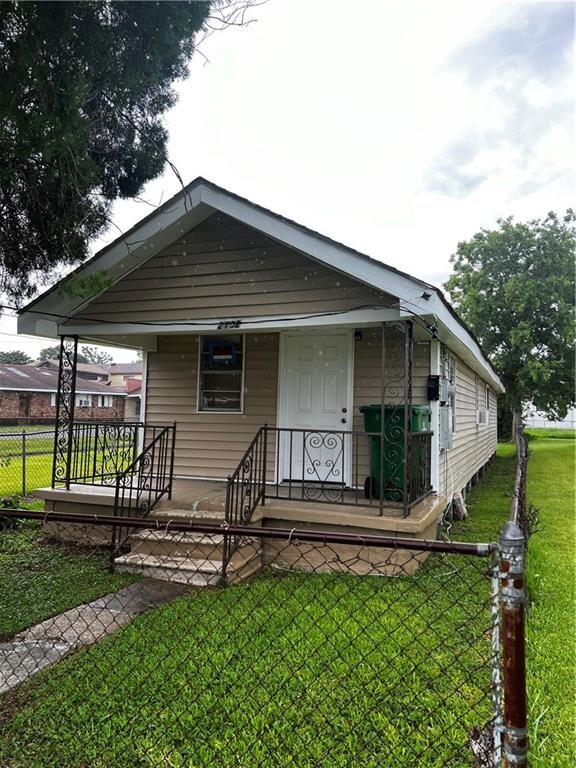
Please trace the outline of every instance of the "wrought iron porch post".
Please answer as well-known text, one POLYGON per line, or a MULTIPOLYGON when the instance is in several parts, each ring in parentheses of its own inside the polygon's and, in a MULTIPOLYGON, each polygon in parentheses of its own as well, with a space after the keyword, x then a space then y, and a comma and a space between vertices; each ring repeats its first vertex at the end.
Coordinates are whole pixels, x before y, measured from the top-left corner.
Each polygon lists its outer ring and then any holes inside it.
POLYGON ((56 401, 56 423, 54 445, 52 488, 58 483, 64 483, 68 490, 70 486, 72 454, 74 438, 74 417, 77 362, 78 336, 62 336, 61 338, 57 396, 56 401))
POLYGON ((404 472, 403 495, 404 517, 408 516, 410 510, 411 498, 411 474, 412 428, 412 385, 413 363, 413 323, 409 320, 405 320, 404 353, 404 463, 404 472))
POLYGON ((384 410, 386 395, 386 325, 382 322, 381 331, 381 374, 380 391, 381 411, 380 418, 381 422, 380 439, 380 460, 379 475, 380 479, 379 498, 379 515, 383 517, 384 495, 384 460, 385 438, 385 417, 384 410))

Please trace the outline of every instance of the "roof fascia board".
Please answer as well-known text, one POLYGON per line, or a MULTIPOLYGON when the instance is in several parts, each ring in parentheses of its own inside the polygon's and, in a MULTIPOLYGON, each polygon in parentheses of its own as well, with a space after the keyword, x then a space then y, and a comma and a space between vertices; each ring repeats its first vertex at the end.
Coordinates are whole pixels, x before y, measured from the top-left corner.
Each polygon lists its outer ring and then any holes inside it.
MULTIPOLYGON (((452 349, 477 373, 492 384, 497 392, 503 393, 505 391, 501 381, 485 356, 478 343, 467 329, 451 312, 442 298, 437 292, 430 296, 427 302, 430 321, 438 326, 440 340, 452 349)), ((402 316, 408 318, 411 313, 401 311, 402 316)))
POLYGON ((133 331, 127 333, 123 331, 108 336, 107 331, 111 326, 102 324, 103 336, 95 332, 94 323, 77 326, 68 326, 60 325, 54 320, 50 320, 27 313, 19 316, 17 323, 17 333, 43 337, 49 340, 59 340, 61 336, 69 336, 78 335, 82 342, 101 344, 109 346, 139 350, 157 351, 157 339, 152 332, 142 334, 142 326, 132 326, 133 331))
MULTIPOLYGON (((199 178, 185 189, 71 274, 89 274, 104 269, 116 280, 128 275, 180 236, 216 211, 220 211, 286 245, 301 252, 335 270, 399 298, 402 317, 435 314, 452 336, 467 345, 483 369, 490 370, 490 378, 501 383, 491 368, 477 342, 450 310, 439 292, 424 282, 398 272, 382 263, 323 237, 199 178)), ((51 311, 58 316, 71 316, 91 303, 97 296, 81 300, 63 297, 58 290, 51 289, 27 306, 36 306, 36 310, 23 309, 18 320, 18 332, 54 338, 64 333, 50 318, 51 311), (36 322, 29 320, 33 312, 36 316, 36 322), (42 311, 46 312, 47 317, 41 318, 42 311)), ((65 334, 84 334, 89 329, 74 325, 66 326, 65 334)), ((91 332, 108 336, 110 329, 91 324, 91 332)), ((137 332, 133 326, 126 334, 137 332)), ((167 332, 188 332, 175 330, 167 332)))
POLYGON ((87 298, 73 298, 67 296, 58 289, 68 281, 77 276, 86 276, 105 270, 115 282, 128 275, 188 231, 213 214, 214 211, 201 204, 198 188, 196 188, 182 193, 172 201, 170 207, 159 209, 98 253, 21 310, 20 318, 33 312, 38 315, 55 313, 61 316, 74 315, 92 302, 108 288, 87 298))
MULTIPOLYGON (((360 310, 323 316, 313 316, 307 315, 282 318, 271 316, 241 319, 237 330, 242 332, 249 331, 274 331, 286 329, 337 326, 353 327, 401 320, 399 310, 389 308, 360 310)), ((230 333, 230 327, 217 328, 219 324, 229 322, 231 318, 196 320, 193 325, 182 322, 158 323, 146 325, 151 334, 190 334, 210 332, 215 333, 230 333)), ((88 325, 70 322, 65 327, 68 335, 83 335, 90 333, 101 335, 111 334, 117 338, 119 334, 129 335, 142 330, 142 326, 136 323, 108 323, 104 324, 92 323, 88 325)))

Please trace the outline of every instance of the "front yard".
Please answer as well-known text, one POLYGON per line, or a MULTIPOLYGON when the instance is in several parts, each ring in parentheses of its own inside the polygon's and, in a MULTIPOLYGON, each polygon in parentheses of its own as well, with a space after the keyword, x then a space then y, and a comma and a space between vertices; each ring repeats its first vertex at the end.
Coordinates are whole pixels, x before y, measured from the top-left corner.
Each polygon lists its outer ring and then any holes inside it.
MULTIPOLYGON (((527 617, 527 661, 530 732, 530 765, 534 768, 572 768, 576 763, 576 703, 574 682, 576 674, 576 587, 575 470, 576 441, 574 430, 534 430, 527 430, 533 439, 528 443, 531 454, 528 467, 528 502, 539 509, 539 531, 530 539, 527 567, 529 598, 527 617)), ((514 468, 514 451, 511 445, 501 444, 498 451, 500 458, 491 469, 488 482, 482 483, 469 498, 470 518, 464 523, 459 524, 456 535, 471 540, 495 539, 501 526, 514 468)))
MULTIPOLYGON (((484 574, 490 561, 452 556, 434 556, 413 577, 392 579, 268 572, 260 578, 233 587, 196 590, 190 596, 140 616, 127 629, 43 673, 0 702, 0 719, 5 719, 0 764, 7 768, 164 766, 174 768, 278 766, 342 766, 452 768, 475 765, 466 743, 469 731, 490 719, 489 583, 484 574)), ((528 651, 532 765, 536 768, 568 768, 575 764, 573 683, 573 647, 562 638, 574 637, 574 581, 573 480, 574 440, 532 441, 528 497, 540 507, 541 531, 531 539, 529 564, 531 599, 528 621, 528 651)), ((79 601, 78 583, 89 594, 100 578, 109 578, 99 562, 66 571, 57 554, 47 555, 51 577, 44 580, 45 566, 27 543, 30 585, 16 598, 9 587, 21 577, 13 571, 0 602, 13 600, 11 627, 32 622, 36 606, 49 603, 53 612, 61 609, 55 596, 79 601)), ((467 499, 471 518, 452 527, 451 538, 481 541, 494 540, 507 516, 515 467, 513 447, 503 444, 486 477, 467 499)))
POLYGON ((134 577, 123 574, 110 574, 107 569, 107 555, 101 552, 93 553, 70 547, 42 544, 41 523, 36 521, 18 521, 14 526, 0 531, 0 641, 5 640, 22 630, 68 609, 106 594, 134 581, 134 577))

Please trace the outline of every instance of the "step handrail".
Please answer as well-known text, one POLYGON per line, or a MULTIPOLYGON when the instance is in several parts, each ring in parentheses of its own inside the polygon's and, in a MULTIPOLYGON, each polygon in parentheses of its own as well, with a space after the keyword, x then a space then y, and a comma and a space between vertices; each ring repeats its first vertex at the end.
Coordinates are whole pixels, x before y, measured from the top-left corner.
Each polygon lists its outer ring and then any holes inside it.
MULTIPOLYGON (((175 450, 176 422, 172 424, 160 428, 160 432, 156 433, 157 427, 153 426, 153 438, 128 467, 116 476, 114 507, 113 515, 116 519, 135 514, 141 518, 146 517, 165 495, 171 499, 172 491, 175 450)), ((116 551, 120 545, 118 527, 114 526, 112 534, 112 552, 116 551)))
MULTIPOLYGON (((259 428, 233 473, 229 475, 227 481, 225 511, 225 526, 248 526, 260 502, 264 506, 266 497, 266 469, 268 428, 266 424, 259 428)), ((222 571, 222 580, 226 581, 226 569, 240 542, 240 537, 225 535, 222 571)))

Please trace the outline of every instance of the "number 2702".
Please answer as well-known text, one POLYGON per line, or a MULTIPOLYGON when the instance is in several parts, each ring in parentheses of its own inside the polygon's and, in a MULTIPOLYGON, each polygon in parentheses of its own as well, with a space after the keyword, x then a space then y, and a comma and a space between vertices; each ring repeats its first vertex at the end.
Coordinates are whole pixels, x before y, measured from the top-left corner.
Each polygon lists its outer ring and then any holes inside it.
POLYGON ((218 323, 217 330, 228 329, 239 328, 241 324, 241 320, 230 320, 228 321, 223 321, 218 323))

